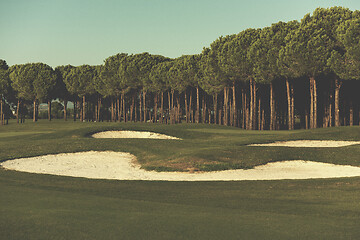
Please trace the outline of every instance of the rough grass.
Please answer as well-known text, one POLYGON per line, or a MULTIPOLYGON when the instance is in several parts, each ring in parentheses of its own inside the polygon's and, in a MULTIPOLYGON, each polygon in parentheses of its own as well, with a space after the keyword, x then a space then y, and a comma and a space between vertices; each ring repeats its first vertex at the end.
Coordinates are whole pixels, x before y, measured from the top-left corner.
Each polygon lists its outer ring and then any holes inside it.
MULTIPOLYGON (((267 239, 360 239, 360 177, 352 178, 308 180, 256 181, 224 182, 157 182, 96 180, 24 173, 0 169, 0 239, 267 239)), ((280 140, 313 139, 348 140, 360 140, 360 127, 345 127, 326 129, 266 132, 248 131, 228 127, 188 124, 171 126, 151 124, 81 123, 54 121, 50 123, 43 121, 35 124, 28 122, 22 125, 11 124, 0 128, 0 160, 53 153, 98 150, 124 151, 134 153, 146 168, 171 171, 192 168, 203 168, 203 170, 214 170, 239 167, 246 168, 271 161, 301 159, 359 166, 360 146, 353 146, 330 149, 293 148, 273 147, 245 147, 249 143, 262 143, 280 140), (182 141, 149 140, 143 139, 90 139, 89 134, 107 129, 149 130, 183 138, 182 141)))

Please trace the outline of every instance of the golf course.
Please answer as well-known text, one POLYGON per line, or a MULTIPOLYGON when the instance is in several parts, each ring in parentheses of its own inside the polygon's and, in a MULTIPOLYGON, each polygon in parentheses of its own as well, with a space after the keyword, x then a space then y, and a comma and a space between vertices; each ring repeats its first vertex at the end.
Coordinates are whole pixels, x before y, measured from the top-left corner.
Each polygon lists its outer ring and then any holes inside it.
MULTIPOLYGON (((97 179, 29 173, 0 168, 0 239, 358 239, 360 235, 360 177, 297 180, 245 181, 130 181, 97 179)), ((281 141, 314 140, 360 141, 360 130, 359 126, 283 131, 250 131, 232 127, 203 124, 183 124, 169 125, 148 123, 72 122, 39 120, 36 124, 29 121, 19 125, 13 119, 7 126, 0 129, 0 161, 53 154, 98 151, 126 152, 134 155, 142 169, 163 172, 186 172, 191 175, 203 172, 236 169, 249 169, 272 162, 302 160, 360 167, 360 145, 340 147, 308 148, 300 147, 296 148, 275 146, 252 147, 247 145, 281 141), (108 138, 100 139, 91 137, 94 133, 115 130, 147 131, 176 137, 182 140, 108 138), (195 169, 196 173, 189 173, 189 169, 195 169)))

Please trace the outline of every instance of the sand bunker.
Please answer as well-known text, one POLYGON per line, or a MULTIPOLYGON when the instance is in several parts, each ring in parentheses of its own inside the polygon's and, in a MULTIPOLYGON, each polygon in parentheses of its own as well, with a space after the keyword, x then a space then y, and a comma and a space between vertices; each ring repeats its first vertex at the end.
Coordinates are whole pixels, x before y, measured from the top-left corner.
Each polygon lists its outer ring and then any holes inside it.
POLYGON ((101 179, 136 180, 153 180, 176 181, 227 181, 250 180, 267 180, 292 179, 328 178, 360 176, 360 167, 347 166, 298 160, 294 161, 287 161, 270 163, 247 170, 230 170, 214 172, 191 173, 175 172, 162 172, 148 171, 141 169, 139 165, 134 163, 137 157, 128 153, 106 151, 100 152, 91 151, 89 152, 83 152, 41 156, 28 158, 24 158, 6 161, 1 164, 6 169, 35 173, 49 174, 78 177, 101 179))
POLYGON ((247 146, 275 146, 294 147, 341 147, 353 145, 360 144, 360 141, 347 141, 321 140, 297 140, 293 141, 281 141, 272 143, 260 144, 251 144, 247 146))
POLYGON ((152 132, 138 131, 103 131, 105 132, 101 132, 93 134, 92 137, 97 138, 140 138, 159 139, 171 139, 180 140, 180 138, 169 136, 162 134, 152 132))

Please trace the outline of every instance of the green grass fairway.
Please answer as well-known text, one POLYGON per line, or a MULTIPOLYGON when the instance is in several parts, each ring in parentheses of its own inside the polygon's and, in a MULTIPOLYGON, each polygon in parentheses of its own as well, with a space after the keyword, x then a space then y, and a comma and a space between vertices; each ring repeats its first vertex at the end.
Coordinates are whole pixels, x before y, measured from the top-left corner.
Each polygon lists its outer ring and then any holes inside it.
MULTIPOLYGON (((360 239, 360 177, 316 180, 246 181, 232 182, 158 182, 99 180, 24 173, 0 169, 0 239, 183 239, 360 239)), ((360 140, 360 126, 309 130, 283 131, 247 131, 230 127, 195 124, 162 125, 158 124, 81 123, 57 121, 33 123, 29 121, 19 126, 12 121, 8 126, 0 126, 0 162, 9 159, 55 153, 100 150, 125 151, 136 155, 140 163, 147 169, 172 171, 176 170, 185 171, 191 166, 202 170, 213 170, 237 168, 249 168, 272 161, 299 159, 360 166, 360 145, 329 149, 323 148, 246 147, 251 143, 262 143, 280 140, 313 139, 340 140, 360 140), (182 138, 181 141, 138 139, 93 139, 88 136, 94 132, 113 129, 142 130, 158 132, 182 138)))

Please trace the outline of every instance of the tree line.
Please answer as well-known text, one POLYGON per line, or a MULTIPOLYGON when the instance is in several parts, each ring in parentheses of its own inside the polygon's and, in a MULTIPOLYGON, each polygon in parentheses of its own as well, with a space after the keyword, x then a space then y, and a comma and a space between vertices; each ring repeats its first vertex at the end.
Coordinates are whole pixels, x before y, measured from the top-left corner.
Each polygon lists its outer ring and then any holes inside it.
POLYGON ((301 21, 279 22, 261 29, 248 29, 236 34, 218 38, 200 54, 192 55, 185 55, 175 59, 144 53, 131 55, 123 53, 108 57, 101 66, 84 65, 76 67, 69 65, 53 68, 43 63, 32 63, 8 66, 4 60, 0 60, 0 84, 1 126, 11 115, 10 109, 15 109, 18 123, 24 121, 24 110, 30 105, 33 121, 37 121, 39 103, 48 103, 48 117, 51 121, 51 103, 55 98, 63 101, 65 121, 69 115, 68 102, 73 102, 73 121, 124 121, 155 122, 172 124, 181 122, 219 124, 239 127, 252 130, 269 130, 325 127, 360 124, 360 40, 360 12, 341 7, 331 8, 318 8, 311 14, 306 14, 301 21))

